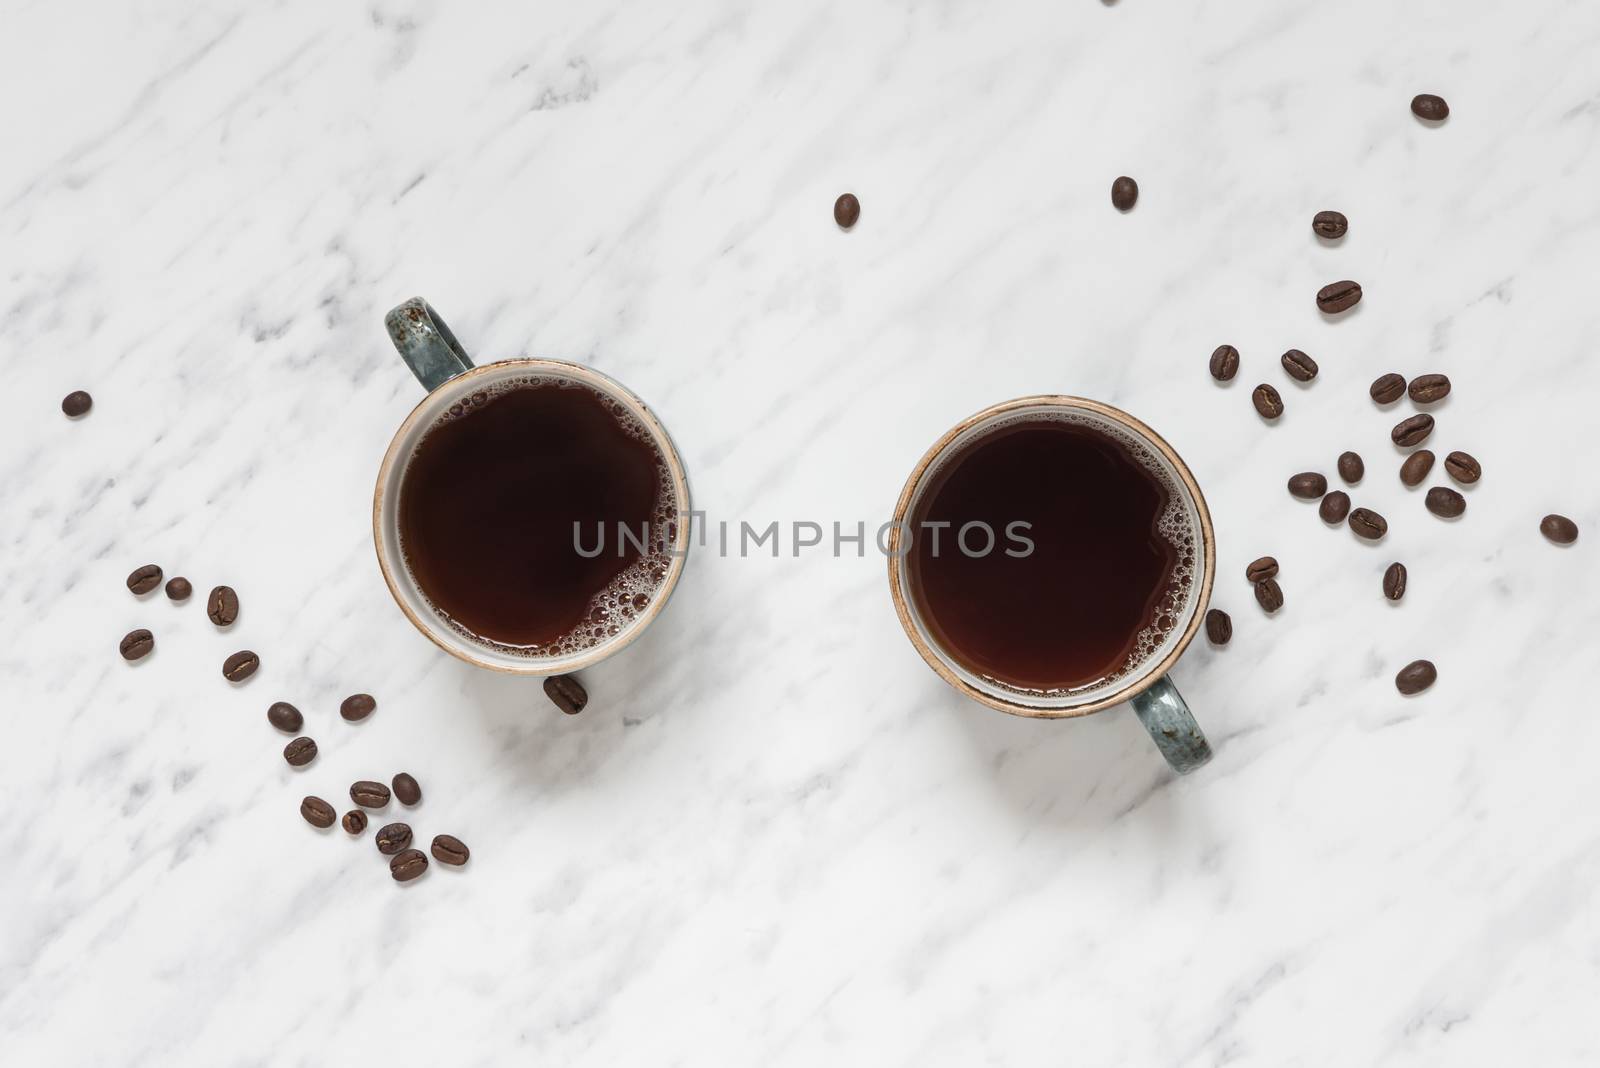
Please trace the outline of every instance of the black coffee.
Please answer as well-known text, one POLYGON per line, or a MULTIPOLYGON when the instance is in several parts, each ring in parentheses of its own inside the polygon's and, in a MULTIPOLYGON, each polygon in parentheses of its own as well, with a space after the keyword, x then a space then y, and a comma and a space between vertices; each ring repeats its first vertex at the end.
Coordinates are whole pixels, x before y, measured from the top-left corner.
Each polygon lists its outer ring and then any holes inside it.
POLYGON ((964 445, 933 472, 910 517, 908 571, 911 598, 935 641, 957 662, 978 676, 1026 693, 1062 694, 1087 689, 1125 674, 1142 662, 1177 625, 1193 579, 1195 543, 1191 522, 1174 485, 1142 447, 1115 439, 1100 429, 1060 418, 1022 417, 964 445), (987 542, 985 527, 996 535, 993 551, 977 553, 987 542))
POLYGON ((415 582, 437 610, 458 631, 504 650, 525 655, 562 655, 604 642, 647 606, 667 573, 677 508, 668 464, 646 428, 617 402, 587 386, 566 380, 529 378, 477 393, 452 407, 422 439, 403 476, 399 507, 400 545, 415 582))

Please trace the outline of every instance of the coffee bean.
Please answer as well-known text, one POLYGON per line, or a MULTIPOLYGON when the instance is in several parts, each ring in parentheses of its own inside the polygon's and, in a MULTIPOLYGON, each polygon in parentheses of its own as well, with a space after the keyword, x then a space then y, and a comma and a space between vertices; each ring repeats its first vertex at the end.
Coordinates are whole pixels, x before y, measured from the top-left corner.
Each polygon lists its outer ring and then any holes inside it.
POLYGON ((294 739, 287 743, 283 750, 283 757, 289 765, 295 767, 303 767, 315 759, 318 749, 314 740, 306 735, 294 739))
POLYGON ((366 780, 354 782, 349 790, 349 795, 354 803, 364 808, 379 809, 386 807, 390 799, 390 788, 381 782, 366 780))
POLYGON ((1327 492, 1327 480, 1322 474, 1314 472, 1304 472, 1292 476, 1288 481, 1287 486, 1291 495, 1302 500, 1317 500, 1327 492))
POLYGON ((270 705, 267 711, 267 718, 270 724, 277 729, 289 733, 297 733, 303 725, 303 716, 295 706, 286 702, 278 701, 270 705))
POLYGON ((1337 314, 1354 307, 1362 298, 1362 287, 1352 280, 1343 280, 1326 285, 1318 291, 1316 298, 1318 308, 1326 314, 1337 314))
POLYGON ((434 858, 442 863, 454 866, 464 865, 471 855, 466 845, 452 835, 442 834, 436 836, 432 841, 430 850, 434 858))
POLYGON ((1458 483, 1463 485, 1476 483, 1482 476, 1481 466, 1476 459, 1469 454, 1459 451, 1453 451, 1447 455, 1443 463, 1446 473, 1458 483))
POLYGON ((1410 455, 1401 465, 1399 475, 1400 479, 1405 486, 1413 487, 1421 483, 1430 472, 1435 460, 1435 454, 1425 448, 1410 455))
POLYGON ((1432 403, 1442 399, 1449 394, 1451 387, 1450 379, 1442 374, 1425 374, 1413 379, 1409 385, 1408 392, 1412 401, 1416 403, 1432 403))
POLYGON ((1267 555, 1257 559, 1248 565, 1246 571, 1247 580, 1254 584, 1273 578, 1279 573, 1279 565, 1275 558, 1267 555))
POLYGON ((157 564, 147 564, 135 569, 127 578, 126 583, 129 590, 136 595, 141 595, 151 592, 161 584, 163 576, 163 569, 157 564))
POLYGON ((347 721, 358 722, 368 717, 376 709, 376 701, 370 694, 358 693, 347 697, 340 705, 340 716, 347 721))
POLYGON ((121 655, 125 660, 132 661, 138 660, 149 654, 153 650, 154 644, 153 635, 149 630, 141 628, 131 631, 122 638, 119 644, 119 650, 121 655))
POLYGON ((1220 646, 1228 644, 1232 635, 1232 625, 1230 616, 1225 612, 1219 609, 1210 609, 1205 618, 1205 627, 1208 639, 1212 644, 1220 646))
POLYGON ((1425 505, 1430 512, 1442 518, 1456 518, 1463 514, 1466 508, 1465 498, 1458 492, 1447 487, 1437 486, 1429 489, 1425 497, 1425 505))
POLYGON ((1387 533, 1387 522, 1378 512, 1365 508, 1355 508, 1348 516, 1347 523, 1352 532, 1365 540, 1379 540, 1387 533))
POLYGON ((1255 597, 1261 607, 1268 613, 1274 613, 1281 608, 1284 602, 1283 594, 1280 586, 1275 579, 1270 578, 1257 583, 1254 588, 1255 597))
POLYGON ((368 818, 365 812, 358 808, 347 812, 342 819, 342 826, 350 835, 361 835, 368 826, 368 818))
POLYGON ((300 811, 304 819, 313 826, 320 829, 324 829, 332 826, 336 818, 335 810, 327 801, 315 796, 307 796, 302 800, 300 811))
POLYGON ((1315 378, 1318 372, 1318 365, 1310 356, 1298 349, 1289 349, 1281 356, 1281 364, 1290 377, 1300 382, 1308 382, 1315 378))
POLYGON ((1111 190, 1112 203, 1117 210, 1125 212, 1131 209, 1136 203, 1139 192, 1137 183, 1129 176, 1120 176, 1113 183, 1111 190))
POLYGON ((86 414, 92 406, 92 398, 89 393, 79 390, 66 394, 61 403, 61 409, 69 417, 75 418, 86 414))
POLYGON ((543 689, 549 699, 568 715, 579 714, 587 704, 588 696, 584 688, 575 676, 571 675, 548 676, 544 681, 543 689))
POLYGON ((1404 377, 1396 373, 1387 373, 1374 380, 1369 389, 1369 395, 1378 405, 1386 405, 1398 400, 1406 392, 1407 384, 1404 377))
POLYGON ((1397 690, 1403 695, 1413 695, 1426 690, 1433 685, 1437 678, 1436 667, 1429 660, 1416 660, 1407 665, 1398 672, 1395 679, 1397 690))
POLYGON ((1319 515, 1324 522, 1331 524, 1338 524, 1345 520, 1351 508, 1351 500, 1345 492, 1338 490, 1334 490, 1322 498, 1319 508, 1319 515))
POLYGON ((227 586, 217 586, 209 594, 207 604, 207 614, 211 621, 218 627, 230 626, 237 618, 239 610, 239 602, 234 590, 227 586))
POLYGON ((412 831, 408 824, 396 822, 384 826, 376 832, 375 843, 380 853, 392 856, 407 848, 412 840, 412 831))
POLYGON ((1257 386, 1252 394, 1252 404, 1263 419, 1274 420, 1280 417, 1284 411, 1284 407, 1281 397, 1276 389, 1270 385, 1264 383, 1257 386))
POLYGON ((1385 597, 1392 601, 1398 601, 1402 599, 1405 593, 1407 584, 1407 570, 1401 562, 1394 562, 1385 571, 1382 582, 1382 586, 1385 597))
POLYGON ((394 776, 392 780, 393 792, 396 799, 406 806, 414 806, 420 802, 422 795, 420 786, 415 778, 408 773, 402 772, 394 776))
POLYGON ((1224 344, 1216 348, 1212 354, 1209 363, 1209 370, 1212 377, 1218 381, 1229 381, 1234 378, 1238 370, 1240 362, 1240 357, 1236 348, 1230 345, 1224 344))
POLYGON ((1364 462, 1358 453, 1347 451, 1340 455, 1337 461, 1337 468, 1341 478, 1348 484, 1359 483, 1364 476, 1364 462))
POLYGON ((1444 99, 1434 94, 1418 94, 1411 102, 1411 110, 1417 117, 1426 121, 1436 122, 1444 120, 1449 114, 1449 107, 1444 99))
POLYGON ((1409 447, 1420 444, 1430 436, 1434 428, 1434 418, 1427 414, 1419 414, 1407 418, 1396 424, 1391 431, 1391 440, 1400 447, 1409 447))
POLYGON ((192 585, 186 578, 179 576, 167 581, 165 588, 166 593, 170 600, 177 602, 185 601, 192 595, 193 589, 192 585))
POLYGON ((408 882, 422 875, 428 867, 427 856, 418 850, 409 849, 393 858, 390 862, 391 876, 398 882, 408 882))
POLYGON ((242 650, 232 654, 226 658, 222 670, 223 676, 231 682, 240 682, 252 676, 258 668, 260 663, 259 657, 251 650, 242 650))
POLYGON ((1566 545, 1575 542, 1579 532, 1577 524, 1569 518, 1558 514, 1548 514, 1540 521, 1540 531, 1548 539, 1558 544, 1566 545))
POLYGON ((847 230, 853 227, 859 219, 861 207, 858 199, 853 193, 844 193, 837 198, 834 207, 834 216, 837 226, 847 230))
POLYGON ((1314 231, 1319 237, 1332 240, 1342 238, 1347 231, 1348 221, 1345 215, 1337 211, 1326 210, 1317 212, 1314 216, 1312 225, 1314 231))

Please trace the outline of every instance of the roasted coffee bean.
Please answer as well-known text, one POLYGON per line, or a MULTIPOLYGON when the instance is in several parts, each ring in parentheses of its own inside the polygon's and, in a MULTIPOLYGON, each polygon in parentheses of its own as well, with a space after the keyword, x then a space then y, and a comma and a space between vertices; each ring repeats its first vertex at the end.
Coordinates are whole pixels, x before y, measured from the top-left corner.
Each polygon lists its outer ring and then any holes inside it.
POLYGON ((414 806, 420 802, 422 795, 420 786, 415 778, 408 773, 401 772, 393 777, 392 784, 394 797, 406 806, 414 806))
POLYGON ((1341 478, 1348 484, 1359 483, 1364 476, 1364 462, 1358 453, 1347 451, 1338 456, 1337 468, 1341 478))
POLYGON ((1446 473, 1459 484, 1474 484, 1481 478, 1481 466, 1476 459, 1469 454, 1459 451, 1453 451, 1447 455, 1443 463, 1446 473))
POLYGON ((1219 609, 1210 609, 1205 618, 1205 628, 1208 639, 1212 644, 1220 646, 1228 644, 1232 636, 1232 625, 1230 616, 1225 612, 1219 609))
POLYGON ((1396 424, 1391 431, 1391 439, 1398 447, 1409 447, 1420 444, 1430 436, 1434 428, 1434 418, 1427 414, 1419 414, 1407 418, 1396 424))
POLYGON ((549 699, 568 715, 578 714, 584 709, 588 700, 587 692, 575 676, 571 675, 548 676, 544 681, 543 689, 549 699))
POLYGON ((1362 298, 1362 287, 1352 280, 1343 280, 1326 285, 1318 291, 1316 298, 1318 309, 1327 314, 1336 314, 1347 310, 1359 303, 1362 298))
POLYGON ((420 850, 409 849, 390 860, 390 869, 393 879, 398 882, 408 882, 422 875, 428 867, 428 859, 420 850))
POLYGON ((1436 667, 1429 660, 1416 660, 1407 665, 1398 672, 1395 679, 1397 690, 1404 695, 1413 695, 1426 690, 1433 685, 1437 678, 1436 667))
POLYGON ((314 740, 306 735, 291 740, 284 748, 283 753, 284 758, 289 765, 295 767, 303 767, 315 759, 318 749, 314 740))
POLYGON ((1257 583, 1254 588, 1255 597, 1261 607, 1268 613, 1274 613, 1281 608, 1284 602, 1283 594, 1280 586, 1275 579, 1270 578, 1257 583))
POLYGON ((1411 110, 1420 119, 1435 122, 1444 120, 1449 114, 1449 107, 1444 99, 1434 94, 1418 94, 1411 102, 1411 110))
POLYGON ((1337 211, 1326 210, 1317 212, 1314 216, 1312 225, 1315 233, 1320 237, 1331 240, 1343 237, 1347 231, 1348 221, 1345 215, 1337 211))
POLYGON ((1540 531, 1547 538, 1555 543, 1565 545, 1573 543, 1577 539, 1579 531, 1577 524, 1569 518, 1559 514, 1548 514, 1540 521, 1540 531))
POLYGON ((1407 384, 1404 377, 1396 373, 1389 373, 1381 376, 1375 380, 1369 388, 1369 395, 1378 405, 1385 405, 1395 402, 1406 392, 1407 384))
POLYGON ((313 796, 306 796, 302 801, 300 808, 303 818, 314 827, 324 829, 332 826, 336 818, 336 813, 333 807, 327 802, 319 797, 313 796))
POLYGON ((149 654, 153 650, 154 644, 153 635, 149 630, 141 628, 131 631, 122 638, 119 644, 119 652, 124 659, 130 661, 138 660, 149 654))
POLYGON ((1392 601, 1398 601, 1402 599, 1406 591, 1407 581, 1407 570, 1401 562, 1394 562, 1385 571, 1382 582, 1382 587, 1385 597, 1392 601))
POLYGON ((207 604, 207 614, 211 621, 218 627, 230 626, 237 618, 239 611, 239 602, 234 590, 227 586, 216 586, 209 594, 207 604))
POLYGON ((368 780, 354 782, 349 790, 349 795, 354 803, 364 808, 379 809, 387 806, 390 799, 390 790, 388 786, 380 782, 368 780))
POLYGON ((1425 497, 1425 507, 1435 515, 1444 518, 1455 518, 1463 514, 1466 508, 1465 498, 1458 492, 1447 487, 1437 486, 1429 489, 1425 497))
POLYGON ((1125 212, 1131 209, 1136 203, 1139 192, 1138 186, 1133 178, 1126 176, 1119 176, 1113 183, 1111 190, 1112 203, 1117 210, 1125 212))
POLYGON ((1318 365, 1310 356, 1298 349, 1289 349, 1281 357, 1281 364, 1290 377, 1300 382, 1308 382, 1315 378, 1318 372, 1318 365))
POLYGON ((471 855, 466 845, 452 835, 442 834, 436 836, 432 841, 430 850, 434 858, 442 863, 454 866, 464 865, 471 855))
POLYGON ((358 808, 347 812, 342 819, 342 826, 350 835, 361 835, 368 826, 368 818, 365 812, 358 808))
POLYGON ((1247 580, 1254 584, 1273 578, 1279 573, 1279 565, 1275 558, 1267 555, 1257 559, 1248 565, 1246 571, 1247 580))
POLYGON ((1414 403, 1431 403, 1442 399, 1449 394, 1451 387, 1450 379, 1442 374, 1426 374, 1413 379, 1408 386, 1408 394, 1414 403))
POLYGON ((376 832, 375 843, 380 853, 391 856, 407 848, 412 840, 412 831, 408 824, 397 822, 383 826, 376 832))
POLYGON ((1345 520, 1351 508, 1351 500, 1345 492, 1338 490, 1334 490, 1322 498, 1319 508, 1319 514, 1324 523, 1337 524, 1345 520))
POLYGON ((1435 460, 1435 454, 1426 449, 1421 449, 1407 457, 1400 467, 1399 476, 1404 486, 1413 487, 1421 483, 1431 470, 1435 460))
POLYGON ((226 658, 222 670, 223 676, 231 682, 240 682, 252 676, 258 668, 260 663, 258 655, 249 650, 242 650, 232 654, 226 658))
POLYGON ((1276 389, 1270 385, 1264 383, 1257 386, 1252 394, 1252 404, 1263 419, 1274 420, 1280 417, 1284 411, 1284 406, 1280 395, 1276 389))
POLYGON ((340 705, 340 716, 347 721, 358 722, 368 717, 376 709, 376 701, 370 694, 358 693, 347 697, 340 705))
POLYGON ((1209 363, 1209 370, 1212 377, 1218 381, 1231 381, 1237 373, 1240 362, 1240 357, 1236 347, 1224 344, 1216 348, 1212 354, 1209 363))
POLYGON ((79 390, 66 394, 61 403, 61 409, 68 417, 77 418, 88 412, 92 406, 92 397, 85 391, 79 390))
POLYGON ((297 733, 303 725, 303 716, 295 706, 286 702, 278 701, 270 705, 267 711, 267 718, 270 724, 277 729, 289 733, 297 733))
POLYGON ((1387 521, 1378 513, 1368 508, 1355 508, 1348 516, 1347 523, 1352 532, 1365 540, 1379 540, 1387 533, 1387 521))
POLYGON ((844 193, 837 198, 834 207, 834 216, 837 226, 847 230, 853 227, 859 219, 861 207, 858 199, 853 193, 844 193))
POLYGON ((161 584, 163 576, 163 569, 157 564, 147 564, 135 569, 127 578, 126 583, 129 590, 136 595, 141 595, 151 592, 161 584))
POLYGON ((1291 495, 1302 500, 1317 500, 1327 492, 1327 480, 1322 474, 1314 472, 1304 472, 1292 476, 1288 481, 1287 486, 1291 495))
POLYGON ((192 585, 186 578, 179 576, 167 581, 165 591, 170 600, 177 602, 185 601, 192 595, 193 589, 192 585))

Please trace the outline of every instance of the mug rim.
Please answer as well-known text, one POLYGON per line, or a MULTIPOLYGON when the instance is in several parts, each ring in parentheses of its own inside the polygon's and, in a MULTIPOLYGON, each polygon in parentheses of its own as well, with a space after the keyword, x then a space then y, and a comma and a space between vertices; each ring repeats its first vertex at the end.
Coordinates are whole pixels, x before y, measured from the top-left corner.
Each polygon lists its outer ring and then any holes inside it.
POLYGON ((518 357, 478 364, 425 393, 397 428, 385 452, 375 483, 372 510, 373 547, 387 587, 399 608, 416 629, 445 652, 475 666, 510 675, 540 677, 568 674, 594 666, 630 645, 654 622, 669 600, 686 565, 691 533, 683 519, 692 508, 686 469, 669 433, 650 408, 631 390, 604 372, 571 361, 539 357, 518 357), (582 380, 624 403, 644 425, 661 451, 669 469, 678 506, 677 531, 666 576, 647 608, 614 638, 575 656, 547 660, 530 658, 527 666, 515 666, 479 655, 478 642, 461 634, 459 646, 443 637, 448 627, 441 619, 423 620, 407 602, 400 587, 401 580, 426 601, 426 595, 408 573, 403 580, 393 573, 385 550, 386 537, 383 516, 388 484, 401 457, 399 447, 422 417, 423 410, 439 403, 438 395, 449 389, 454 396, 462 392, 458 387, 493 373, 505 373, 510 369, 529 370, 582 380))
POLYGON ((1216 567, 1215 534, 1206 501, 1192 472, 1168 442, 1142 421, 1114 406, 1086 398, 1061 394, 1038 394, 996 403, 966 418, 945 432, 921 457, 904 484, 894 510, 888 541, 888 576, 892 601, 901 626, 922 658, 944 681, 961 693, 993 709, 1026 718, 1063 719, 1086 716, 1124 702, 1150 688, 1170 670, 1198 633, 1209 605, 1216 567), (1118 423, 1155 448, 1170 465, 1193 501, 1199 520, 1204 564, 1203 580, 1188 625, 1163 658, 1111 693, 1069 707, 1043 707, 1005 698, 971 684, 952 669, 919 631, 914 613, 899 582, 905 561, 899 550, 907 513, 925 474, 959 436, 980 425, 1012 411, 1039 407, 1060 407, 1088 411, 1118 423))

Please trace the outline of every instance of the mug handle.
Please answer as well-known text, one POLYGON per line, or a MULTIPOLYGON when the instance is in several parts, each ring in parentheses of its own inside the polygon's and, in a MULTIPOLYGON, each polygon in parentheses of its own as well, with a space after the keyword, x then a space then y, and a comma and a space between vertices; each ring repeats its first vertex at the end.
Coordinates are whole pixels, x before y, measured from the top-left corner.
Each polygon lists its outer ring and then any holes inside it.
POLYGON ((450 379, 472 368, 473 363, 444 321, 426 301, 415 296, 387 312, 385 323, 392 341, 399 353, 426 390, 430 392, 450 379))
POLYGON ((1154 684, 1131 699, 1137 715, 1172 768, 1180 775, 1189 773, 1209 762, 1213 755, 1210 745, 1177 688, 1166 676, 1161 676, 1154 684))

